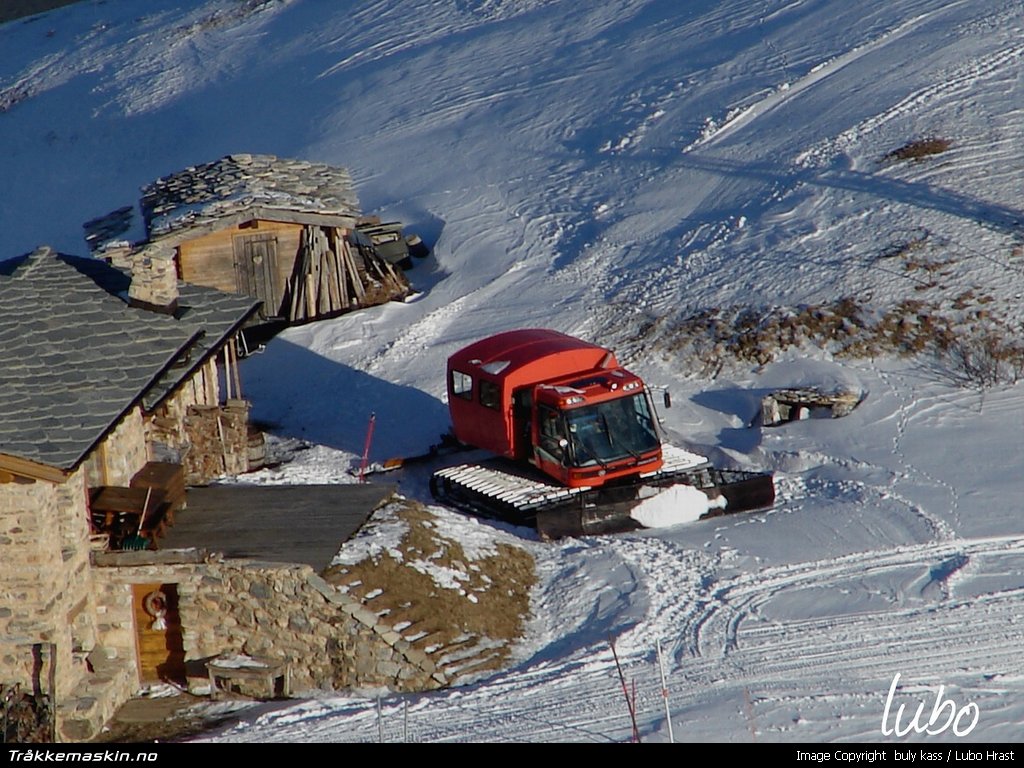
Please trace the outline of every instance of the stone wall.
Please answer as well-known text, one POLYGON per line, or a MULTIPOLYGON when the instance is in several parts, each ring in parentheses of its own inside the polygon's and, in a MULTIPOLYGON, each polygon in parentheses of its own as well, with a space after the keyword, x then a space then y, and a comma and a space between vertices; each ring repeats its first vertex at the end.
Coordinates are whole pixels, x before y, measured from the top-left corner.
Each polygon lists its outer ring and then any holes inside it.
POLYGON ((216 358, 211 358, 190 381, 180 388, 147 419, 145 429, 151 448, 151 457, 155 460, 177 462, 184 466, 186 485, 203 485, 222 475, 237 475, 250 470, 250 436, 249 421, 250 403, 242 399, 230 399, 223 405, 217 405, 220 391, 216 358))
POLYGON ((44 481, 16 478, 14 482, 0 484, 0 633, 3 651, 0 655, 0 680, 29 687, 47 684, 38 678, 51 672, 38 670, 39 660, 33 657, 35 644, 55 644, 55 693, 59 699, 71 691, 85 672, 85 656, 94 642, 95 608, 91 598, 87 522, 86 497, 83 475, 77 472, 63 486, 44 481))
POLYGON ((103 441, 102 452, 104 463, 104 485, 128 486, 133 476, 145 465, 149 458, 143 419, 141 409, 137 407, 127 413, 103 441))
POLYGON ((153 460, 181 462, 184 455, 188 453, 190 443, 185 424, 190 409, 194 406, 217 406, 219 399, 219 378, 216 358, 211 358, 189 380, 179 387, 146 419, 145 429, 153 460))
MULTIPOLYGON (((82 705, 82 687, 94 682, 86 660, 98 649, 97 610, 92 577, 85 472, 79 469, 62 484, 16 477, 12 482, 0 483, 0 639, 0 682, 20 684, 24 690, 44 694, 57 705, 57 729, 82 705)), ((126 688, 119 700, 106 687, 108 677, 99 682, 100 696, 112 702, 108 714, 132 692, 126 688)))
MULTIPOLYGON (((440 687, 447 682, 426 655, 413 649, 370 612, 326 583, 308 566, 210 558, 200 563, 120 565, 95 569, 104 619, 101 628, 103 646, 125 653, 133 653, 131 584, 176 584, 190 689, 197 693, 206 691, 207 679, 203 662, 222 654, 242 654, 288 662, 295 691, 357 687, 385 687, 395 690, 423 690, 440 687)), ((145 553, 125 553, 120 560, 146 558, 145 553)), ((119 556, 108 556, 113 563, 119 556)))
POLYGON ((32 644, 42 642, 56 642, 58 638, 52 625, 53 596, 60 591, 61 543, 57 526, 57 497, 54 484, 17 477, 0 485, 0 626, 0 679, 8 683, 19 683, 24 687, 33 687, 32 644), (48 531, 46 521, 53 523, 48 531))

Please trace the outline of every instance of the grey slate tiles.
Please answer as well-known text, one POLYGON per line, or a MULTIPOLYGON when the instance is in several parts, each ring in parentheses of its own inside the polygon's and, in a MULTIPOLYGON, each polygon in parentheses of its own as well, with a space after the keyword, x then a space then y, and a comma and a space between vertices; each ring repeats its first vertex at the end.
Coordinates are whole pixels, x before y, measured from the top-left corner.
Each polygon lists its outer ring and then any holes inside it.
POLYGON ((234 154, 213 162, 191 167, 154 181, 142 190, 141 206, 148 236, 153 240, 183 229, 201 228, 255 207, 265 210, 287 211, 359 218, 359 205, 350 174, 346 169, 300 160, 284 159, 271 155, 234 154))
POLYGON ((177 317, 130 306, 125 299, 130 277, 100 260, 67 256, 43 247, 25 257, 0 263, 0 453, 67 470, 75 468, 95 445, 135 403, 143 402, 150 408, 188 376, 206 355, 255 310, 257 304, 251 299, 184 285, 177 317), (189 365, 171 368, 189 355, 189 365))

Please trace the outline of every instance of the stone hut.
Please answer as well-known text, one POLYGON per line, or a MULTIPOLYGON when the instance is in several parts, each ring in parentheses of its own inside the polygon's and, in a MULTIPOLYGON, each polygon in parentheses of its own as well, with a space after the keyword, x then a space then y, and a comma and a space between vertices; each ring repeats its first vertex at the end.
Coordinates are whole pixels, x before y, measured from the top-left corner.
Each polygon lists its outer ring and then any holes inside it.
POLYGON ((378 255, 370 238, 355 228, 360 221, 358 201, 349 172, 342 168, 266 155, 235 154, 162 177, 142 189, 141 206, 146 240, 133 245, 117 239, 131 226, 132 208, 124 208, 85 224, 86 238, 93 250, 115 260, 150 257, 173 265, 178 277, 185 282, 254 297, 262 301, 262 318, 294 323, 332 316, 406 296, 411 288, 401 269, 378 255))
POLYGON ((183 499, 183 485, 249 468, 248 405, 240 396, 234 339, 258 310, 259 301, 178 282, 165 261, 138 258, 136 277, 96 259, 72 257, 42 247, 28 256, 0 262, 0 685, 21 687, 54 702, 55 738, 73 740, 86 736, 137 689, 140 672, 130 652, 108 653, 111 622, 89 558, 117 538, 138 541, 159 535, 161 526, 183 499))

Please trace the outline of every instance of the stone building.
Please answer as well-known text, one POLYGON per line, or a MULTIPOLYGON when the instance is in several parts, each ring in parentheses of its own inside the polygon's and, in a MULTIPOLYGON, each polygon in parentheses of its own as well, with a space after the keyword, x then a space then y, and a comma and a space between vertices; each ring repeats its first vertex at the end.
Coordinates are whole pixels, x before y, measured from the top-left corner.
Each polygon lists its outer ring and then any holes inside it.
POLYGON ((25 257, 0 262, 0 683, 30 689, 56 703, 57 738, 74 739, 103 721, 138 688, 138 667, 130 652, 109 653, 110 607, 98 587, 90 557, 117 537, 157 536, 162 516, 173 512, 175 486, 145 481, 155 469, 180 467, 178 485, 245 470, 249 453, 248 407, 239 390, 234 343, 240 328, 258 312, 259 301, 179 282, 159 261, 139 257, 134 276, 96 259, 76 258, 42 248, 25 257), (118 500, 104 511, 98 500, 103 492, 118 500), (135 526, 129 533, 120 528, 126 521, 135 526))
POLYGON ((143 187, 140 205, 146 238, 134 245, 118 239, 131 227, 134 210, 129 206, 85 224, 86 239, 95 252, 117 259, 140 255, 172 265, 182 281, 259 298, 264 319, 296 323, 330 316, 404 297, 411 288, 401 269, 377 253, 370 238, 356 228, 360 220, 359 205, 349 172, 342 168, 266 155, 235 154, 174 173, 143 187))

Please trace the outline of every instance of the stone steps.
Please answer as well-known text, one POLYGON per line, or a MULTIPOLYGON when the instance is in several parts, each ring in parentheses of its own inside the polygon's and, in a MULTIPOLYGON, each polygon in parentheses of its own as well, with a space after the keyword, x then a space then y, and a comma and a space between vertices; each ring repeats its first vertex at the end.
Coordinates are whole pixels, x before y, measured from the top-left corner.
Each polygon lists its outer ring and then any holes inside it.
POLYGON ((119 706, 129 699, 135 691, 137 670, 131 660, 116 657, 103 649, 95 649, 89 656, 94 671, 86 674, 68 697, 58 703, 57 714, 59 736, 63 741, 76 742, 88 741, 100 733, 105 724, 113 718, 119 706))

